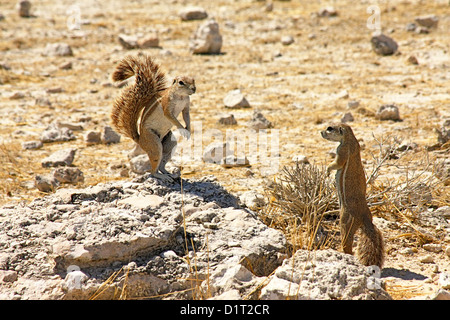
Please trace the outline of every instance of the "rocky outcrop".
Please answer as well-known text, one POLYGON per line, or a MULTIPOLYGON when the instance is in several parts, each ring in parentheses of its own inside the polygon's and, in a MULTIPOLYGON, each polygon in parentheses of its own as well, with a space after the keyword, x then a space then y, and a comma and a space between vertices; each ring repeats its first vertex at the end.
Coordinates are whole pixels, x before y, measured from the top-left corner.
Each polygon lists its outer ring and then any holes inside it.
MULTIPOLYGON (((184 180, 180 183, 166 184, 145 175, 130 181, 101 184, 83 189, 59 189, 54 194, 34 200, 28 205, 3 207, 0 211, 0 227, 3 231, 0 235, 0 298, 7 299, 117 299, 123 298, 186 299, 227 298, 246 299, 291 299, 293 295, 285 290, 286 281, 290 281, 293 289, 296 284, 307 251, 298 251, 293 258, 288 259, 286 239, 282 233, 262 223, 256 213, 239 205, 239 200, 227 192, 211 177, 195 180, 184 180), (293 266, 290 259, 296 259, 299 270, 285 271, 293 266)), ((333 269, 341 275, 332 293, 316 294, 308 297, 317 299, 338 298, 373 298, 365 286, 365 268, 348 256, 336 253, 337 259, 331 252, 321 258, 316 270, 327 270, 331 274, 333 269)), ((327 287, 326 278, 315 284, 327 287)), ((309 292, 315 281, 312 276, 307 291, 309 292)), ((307 293, 300 293, 297 298, 305 298, 307 293)))

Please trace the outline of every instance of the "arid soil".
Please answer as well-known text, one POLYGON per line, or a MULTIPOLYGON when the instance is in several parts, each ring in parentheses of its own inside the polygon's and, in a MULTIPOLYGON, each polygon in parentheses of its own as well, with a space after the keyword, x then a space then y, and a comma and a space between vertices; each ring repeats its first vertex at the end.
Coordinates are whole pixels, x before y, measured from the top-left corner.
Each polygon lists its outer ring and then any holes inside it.
MULTIPOLYGON (((102 182, 130 179, 128 154, 134 145, 130 138, 122 137, 120 143, 87 145, 84 136, 90 129, 99 131, 111 124, 110 113, 113 102, 120 90, 110 77, 116 63, 126 55, 141 52, 154 56, 170 77, 186 73, 196 79, 197 91, 191 98, 191 118, 194 128, 192 140, 200 149, 191 149, 181 168, 182 179, 214 175, 229 192, 239 195, 251 189, 263 194, 267 183, 274 180, 283 166, 294 164, 292 157, 302 155, 311 163, 324 165, 332 161, 329 152, 337 146, 321 138, 320 133, 330 122, 340 121, 345 113, 350 112, 354 119, 349 123, 361 142, 363 162, 368 173, 375 167, 381 144, 386 148, 389 142, 413 145, 412 150, 402 151, 383 165, 376 183, 379 188, 426 170, 427 175, 449 171, 449 145, 438 145, 437 131, 450 116, 450 7, 447 1, 381 1, 273 1, 272 8, 264 1, 139 1, 32 1, 31 18, 19 17, 14 1, 0 0, 0 13, 4 17, 0 22, 0 163, 0 205, 28 201, 43 195, 34 185, 36 175, 48 174, 51 170, 42 166, 41 161, 55 151, 70 147, 77 149, 74 164, 84 173, 84 181, 76 185, 81 188, 102 182), (188 5, 199 5, 218 22, 223 40, 221 55, 194 55, 189 50, 190 37, 203 21, 182 21, 178 13, 188 5), (202 151, 213 141, 224 141, 227 133, 236 134, 238 142, 243 142, 251 166, 228 168, 202 162, 202 151), (46 144, 38 150, 23 150, 22 142, 38 140, 45 129, 55 121, 82 126, 74 132, 76 140, 46 144), (369 7, 379 8, 380 30, 398 43, 398 52, 389 56, 378 56, 372 49, 370 39, 374 31, 369 7), (127 50, 118 42, 120 33, 139 37, 154 33, 159 39, 159 48, 127 50), (250 133, 247 124, 255 110, 259 110, 273 125, 267 132, 267 143, 250 133), (407 25, 420 16, 434 14, 439 18, 438 26, 422 32, 407 31, 407 25), (227 109, 222 102, 227 93, 239 88, 250 104, 249 108, 227 109), (401 121, 382 121, 375 117, 377 110, 384 104, 395 104, 399 109, 401 121), (72 48, 72 56, 48 55, 47 44, 66 43, 72 48), (220 115, 234 114, 237 124, 230 126, 218 124, 220 115), (318 12, 328 6, 333 6, 337 15, 324 17, 318 12), (292 36, 293 44, 282 44, 282 38, 292 36), (256 147, 258 155, 248 153, 256 147)), ((431 216, 438 211, 446 225, 431 223, 409 208, 399 208, 397 213, 374 213, 386 240, 387 259, 383 275, 386 279, 389 293, 398 300, 436 292, 440 273, 450 273, 449 187, 443 180, 433 185, 431 202, 423 210, 431 216), (443 246, 439 252, 426 251, 416 232, 431 234, 425 242, 443 246)))

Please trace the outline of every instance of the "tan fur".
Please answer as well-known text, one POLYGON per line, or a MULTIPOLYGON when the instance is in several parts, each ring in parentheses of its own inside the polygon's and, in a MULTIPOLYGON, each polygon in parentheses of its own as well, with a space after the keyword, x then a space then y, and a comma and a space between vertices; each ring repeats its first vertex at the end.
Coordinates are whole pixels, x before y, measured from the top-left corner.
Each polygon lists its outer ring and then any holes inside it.
POLYGON ((165 165, 170 158, 172 150, 177 145, 172 136, 171 129, 174 125, 179 129, 186 130, 190 135, 190 114, 189 110, 190 102, 189 95, 194 94, 196 89, 194 79, 184 76, 176 77, 171 86, 167 87, 166 76, 157 63, 150 57, 146 55, 128 56, 119 62, 112 76, 113 81, 122 81, 135 75, 135 81, 133 85, 126 87, 115 101, 111 115, 112 122, 117 131, 132 139, 148 154, 152 168, 151 173, 155 176, 162 178, 167 178, 168 173, 165 169, 165 165), (182 113, 185 124, 185 128, 177 119, 178 113, 182 113), (163 175, 159 174, 159 170, 163 175))
POLYGON ((340 143, 337 149, 335 161, 330 164, 327 168, 328 173, 333 170, 337 170, 336 177, 336 185, 341 209, 340 214, 341 241, 343 250, 346 253, 352 254, 352 248, 354 236, 357 230, 361 229, 361 236, 357 248, 357 255, 362 264, 367 265, 376 265, 382 267, 384 260, 384 247, 382 235, 376 226, 372 223, 372 215, 366 201, 366 182, 364 170, 361 161, 359 144, 350 126, 344 124, 330 125, 327 129, 321 132, 322 137, 328 140, 335 141, 340 143))

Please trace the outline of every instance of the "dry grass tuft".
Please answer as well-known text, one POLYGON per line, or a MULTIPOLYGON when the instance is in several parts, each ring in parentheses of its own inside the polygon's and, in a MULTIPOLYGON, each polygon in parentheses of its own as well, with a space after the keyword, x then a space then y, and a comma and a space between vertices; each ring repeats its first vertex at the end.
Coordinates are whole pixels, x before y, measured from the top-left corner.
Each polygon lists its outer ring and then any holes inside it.
POLYGON ((274 182, 267 186, 267 192, 270 200, 268 205, 262 210, 261 215, 264 221, 270 226, 282 230, 288 237, 293 248, 301 248, 316 249, 320 247, 329 247, 334 236, 337 231, 335 218, 339 208, 339 204, 331 178, 327 176, 326 170, 315 165, 296 163, 295 167, 284 167, 280 175, 279 180, 274 182))

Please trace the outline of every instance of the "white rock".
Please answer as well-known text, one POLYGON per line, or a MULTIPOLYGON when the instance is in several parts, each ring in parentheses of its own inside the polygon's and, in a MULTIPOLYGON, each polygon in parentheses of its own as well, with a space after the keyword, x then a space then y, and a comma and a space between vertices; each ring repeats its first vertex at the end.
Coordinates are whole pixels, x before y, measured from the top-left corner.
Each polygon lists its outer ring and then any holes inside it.
POLYGON ((68 273, 65 278, 64 283, 65 288, 69 293, 73 290, 81 290, 83 287, 83 285, 89 278, 86 274, 79 270, 75 270, 68 273))
POLYGON ((155 34, 151 34, 138 39, 137 42, 138 47, 142 49, 153 48, 158 48, 159 46, 159 37, 155 34))
POLYGON ((250 105, 244 95, 238 88, 227 93, 223 100, 225 107, 230 108, 245 108, 250 107, 250 105))
POLYGON ((5 282, 14 282, 18 279, 18 275, 16 271, 10 270, 0 270, 0 283, 5 282))
POLYGON ((193 35, 190 41, 190 51, 195 54, 218 54, 221 52, 222 42, 222 37, 219 31, 219 26, 217 22, 213 19, 207 21, 201 25, 199 27, 193 35))
POLYGON ((194 6, 189 6, 184 8, 179 12, 179 14, 180 18, 184 21, 198 20, 202 20, 206 18, 207 18, 208 15, 206 11, 202 7, 194 6))
POLYGON ((39 149, 43 147, 43 143, 40 141, 27 141, 22 143, 22 148, 26 150, 34 150, 39 149))
POLYGON ((84 140, 88 146, 101 143, 101 133, 96 131, 88 131, 84 136, 84 140))
POLYGON ((430 255, 426 255, 421 257, 420 256, 419 261, 422 263, 435 263, 433 257, 430 255))
POLYGON ((228 156, 233 156, 233 152, 230 148, 229 144, 228 143, 216 142, 218 143, 213 143, 209 145, 206 147, 202 158, 204 162, 209 163, 214 163, 218 164, 222 163, 224 159, 228 156))
POLYGON ((255 110, 253 113, 252 118, 249 122, 248 125, 251 129, 258 130, 272 128, 272 123, 264 117, 264 116, 259 110, 255 110))
POLYGON ((431 244, 424 244, 423 247, 426 250, 431 252, 438 253, 442 251, 442 245, 440 244, 433 244, 429 243, 431 244))
POLYGON ((347 104, 348 108, 353 109, 357 109, 355 108, 359 107, 360 103, 359 101, 353 100, 351 102, 350 100, 347 104))
POLYGON ((14 100, 16 100, 21 99, 25 97, 25 94, 24 93, 20 91, 17 91, 13 93, 9 96, 9 99, 14 100))
POLYGON ((129 50, 138 48, 138 44, 137 41, 138 41, 137 37, 129 35, 123 34, 119 34, 118 36, 118 40, 124 49, 129 50))
POLYGON ((133 148, 127 155, 129 159, 131 159, 139 155, 144 155, 148 154, 139 146, 136 142, 133 148))
POLYGON ((52 174, 54 179, 60 183, 66 183, 75 184, 79 182, 83 182, 84 180, 84 175, 82 171, 78 168, 72 167, 62 167, 54 170, 52 174))
POLYGON ((396 105, 392 105, 386 104, 387 105, 382 105, 376 113, 375 117, 380 120, 387 120, 398 121, 402 120, 400 118, 399 109, 396 105))
POLYGON ((447 291, 442 289, 438 289, 436 293, 429 298, 432 300, 450 300, 450 292, 447 291))
POLYGON ((300 164, 308 164, 310 163, 308 158, 304 155, 294 155, 292 159, 293 162, 298 162, 300 164))
POLYGON ((133 172, 139 174, 143 174, 146 172, 151 170, 151 165, 147 154, 142 154, 132 158, 130 161, 130 167, 133 172))
POLYGON ((286 46, 291 44, 294 43, 294 38, 291 36, 283 36, 281 39, 281 43, 286 46))
POLYGON ((235 289, 234 289, 223 292, 222 294, 221 294, 208 299, 209 300, 242 300, 242 298, 240 294, 239 295, 239 290, 235 289))
POLYGON ((34 184, 36 188, 40 191, 48 193, 54 191, 57 186, 57 184, 56 180, 52 177, 45 175, 37 175, 35 178, 34 184))
POLYGON ((62 149, 55 152, 48 157, 41 161, 43 167, 52 167, 65 166, 69 166, 73 163, 75 155, 77 149, 73 148, 65 148, 67 149, 62 149))
POLYGON ((436 133, 438 134, 438 142, 442 144, 447 143, 445 142, 450 141, 450 119, 445 119, 447 120, 444 120, 441 126, 441 129, 436 129, 436 133))
POLYGON ((101 134, 101 139, 102 143, 107 144, 119 143, 121 138, 120 134, 119 134, 110 126, 105 126, 101 134))
POLYGON ((44 54, 50 56, 61 56, 59 57, 66 56, 73 56, 73 53, 71 48, 69 44, 63 43, 48 43, 44 51, 44 54))
POLYGON ((239 289, 246 286, 251 284, 256 278, 248 269, 243 266, 233 257, 229 260, 228 266, 223 265, 210 274, 209 279, 209 287, 213 295, 223 292, 239 289))
POLYGON ((297 299, 298 284, 276 277, 274 277, 261 291, 260 300, 278 300, 297 299))
POLYGON ((441 287, 441 288, 446 289, 450 289, 450 274, 448 273, 442 272, 439 277, 439 281, 438 282, 441 287))
POLYGON ((265 204, 264 196, 253 190, 251 190, 243 193, 239 198, 241 203, 251 210, 255 210, 264 206, 265 204))
POLYGON ((250 165, 248 158, 245 156, 240 156, 238 157, 233 155, 229 155, 221 160, 220 164, 225 168, 241 167, 245 167, 250 165))
POLYGON ((145 210, 149 208, 155 209, 159 207, 164 201, 164 198, 156 195, 149 195, 145 196, 132 196, 118 201, 119 204, 124 204, 129 205, 132 207, 145 210))
POLYGON ((164 258, 169 259, 178 258, 178 256, 173 250, 169 250, 164 252, 160 255, 164 258))
POLYGON ((46 128, 46 130, 42 132, 40 139, 43 143, 57 142, 64 141, 68 141, 75 140, 76 138, 72 131, 69 128, 65 127, 59 127, 59 125, 58 124, 54 122, 49 125, 50 126, 46 128))
POLYGON ((268 278, 269 282, 265 288, 261 291, 260 299, 316 299, 320 300, 339 299, 379 299, 381 298, 388 299, 389 295, 382 289, 381 283, 377 287, 370 289, 368 284, 377 285, 379 282, 368 282, 370 277, 375 277, 367 272, 367 268, 358 263, 354 256, 349 255, 329 249, 315 251, 313 255, 306 250, 297 250, 295 254, 290 258, 284 260, 282 265, 268 278))
POLYGON ((350 122, 354 121, 354 118, 351 112, 347 112, 342 116, 341 121, 343 123, 350 122))

